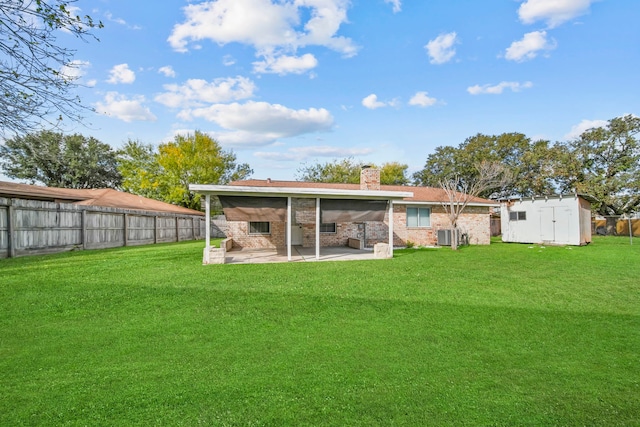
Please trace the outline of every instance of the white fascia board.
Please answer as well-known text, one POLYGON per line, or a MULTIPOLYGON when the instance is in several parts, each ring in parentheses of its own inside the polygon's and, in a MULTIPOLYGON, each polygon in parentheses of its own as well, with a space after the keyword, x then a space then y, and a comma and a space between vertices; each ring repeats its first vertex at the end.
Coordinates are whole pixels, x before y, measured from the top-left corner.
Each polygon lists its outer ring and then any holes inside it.
POLYGON ((316 188, 278 187, 234 186, 215 185, 189 184, 189 190, 202 194, 238 196, 288 197, 309 198, 316 197, 333 198, 390 200, 414 197, 412 192, 369 190, 344 190, 338 189, 316 188))

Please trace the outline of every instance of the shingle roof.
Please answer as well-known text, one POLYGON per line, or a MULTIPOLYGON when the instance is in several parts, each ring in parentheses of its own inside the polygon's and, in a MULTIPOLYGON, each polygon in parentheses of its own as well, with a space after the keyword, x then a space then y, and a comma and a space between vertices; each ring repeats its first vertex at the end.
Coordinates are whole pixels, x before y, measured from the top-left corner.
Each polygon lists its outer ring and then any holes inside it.
POLYGON ((126 209, 142 210, 155 212, 172 213, 188 215, 204 215, 199 211, 190 209, 112 189, 71 189, 40 186, 0 181, 0 197, 9 197, 48 201, 81 205, 108 207, 126 209))
MULTIPOLYGON (((304 188, 324 188, 331 189, 360 190, 360 184, 323 183, 294 181, 249 179, 249 180, 234 181, 229 184, 235 186, 275 187, 304 188)), ((442 188, 393 185, 381 185, 381 190, 388 191, 410 191, 415 195, 411 198, 405 198, 403 201, 440 203, 449 201, 446 194, 442 188)), ((478 204, 496 205, 495 201, 477 197, 472 197, 469 203, 478 204)))

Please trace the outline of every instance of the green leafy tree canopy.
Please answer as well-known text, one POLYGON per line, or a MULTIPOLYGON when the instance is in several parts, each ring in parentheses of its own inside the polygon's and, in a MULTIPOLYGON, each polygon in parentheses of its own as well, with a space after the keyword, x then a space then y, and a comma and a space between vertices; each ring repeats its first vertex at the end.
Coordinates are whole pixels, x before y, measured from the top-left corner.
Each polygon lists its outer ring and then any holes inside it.
POLYGON ((200 209, 200 196, 189 191, 188 184, 224 184, 249 177, 253 172, 248 164, 237 164, 235 153, 223 150, 218 142, 203 132, 197 131, 193 134, 178 135, 170 142, 160 144, 157 148, 150 144, 129 140, 118 152, 119 170, 122 175, 122 190, 135 194, 195 209, 200 209))
MULTIPOLYGON (((413 175, 413 184, 426 186, 439 187, 441 182, 454 178, 462 186, 477 182, 479 177, 478 165, 500 163, 510 171, 511 181, 499 192, 503 195, 520 195, 525 196, 552 193, 557 185, 556 178, 556 161, 566 150, 561 144, 552 145, 546 140, 532 141, 522 133, 504 133, 499 135, 490 135, 478 134, 467 139, 457 147, 441 146, 428 156, 424 168, 413 175)), ((482 197, 497 195, 495 189, 487 187, 478 195, 482 197)))
POLYGON ((158 162, 158 154, 156 148, 151 144, 146 144, 139 141, 130 140, 117 152, 118 160, 118 169, 122 177, 122 182, 121 187, 123 191, 158 200, 162 200, 162 189, 160 184, 161 168, 158 162))
POLYGON ((580 137, 569 143, 571 154, 567 160, 567 166, 565 172, 565 186, 590 195, 598 200, 594 207, 599 214, 616 216, 640 211, 640 144, 636 136, 640 134, 640 118, 632 115, 628 115, 609 120, 606 126, 590 129, 582 133, 580 137))
POLYGON ((121 176, 117 168, 117 159, 116 154, 108 144, 103 143, 92 137, 86 137, 80 134, 66 135, 50 131, 42 131, 37 133, 18 136, 5 141, 5 145, 0 145, 0 166, 6 175, 14 179, 26 180, 31 183, 40 183, 51 187, 74 188, 118 188, 121 181, 121 176))

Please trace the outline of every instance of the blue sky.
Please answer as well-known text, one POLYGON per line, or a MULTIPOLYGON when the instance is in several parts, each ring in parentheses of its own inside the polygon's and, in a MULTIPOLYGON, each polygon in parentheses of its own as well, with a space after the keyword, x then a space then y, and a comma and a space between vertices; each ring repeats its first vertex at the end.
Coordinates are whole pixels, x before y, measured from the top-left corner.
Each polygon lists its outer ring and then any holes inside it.
POLYGON ((63 33, 57 40, 77 50, 75 68, 65 71, 83 85, 78 93, 85 104, 95 107, 98 114, 87 115, 87 127, 73 126, 67 130, 96 137, 117 149, 130 138, 154 144, 173 139, 174 134, 199 130, 209 133, 254 169, 253 178, 294 179, 300 166, 346 157, 378 164, 394 160, 408 165, 410 173, 422 168, 428 155, 441 145, 457 145, 477 133, 521 132, 530 137, 558 141, 572 138, 582 130, 623 114, 640 114, 639 66, 640 62, 640 0, 232 0, 201 1, 165 0, 160 2, 109 0, 78 0, 79 12, 103 21, 105 28, 95 31, 101 42, 82 43, 63 33))

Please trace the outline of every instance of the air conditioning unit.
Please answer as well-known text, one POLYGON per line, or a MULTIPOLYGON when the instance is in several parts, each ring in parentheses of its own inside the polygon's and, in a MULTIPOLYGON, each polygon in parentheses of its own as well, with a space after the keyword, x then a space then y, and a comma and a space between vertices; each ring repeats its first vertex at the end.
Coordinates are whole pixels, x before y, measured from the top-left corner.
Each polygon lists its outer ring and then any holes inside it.
POLYGON ((437 230, 437 242, 439 246, 451 246, 451 231, 452 230, 448 229, 437 230))

